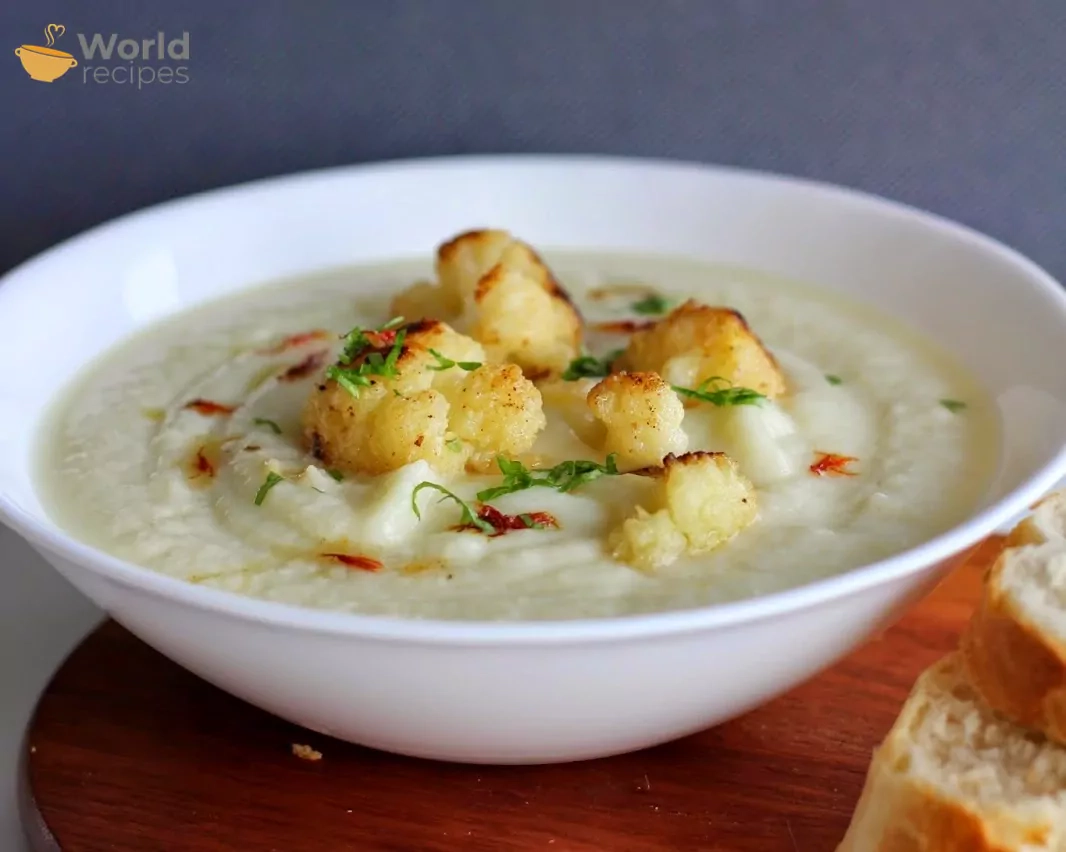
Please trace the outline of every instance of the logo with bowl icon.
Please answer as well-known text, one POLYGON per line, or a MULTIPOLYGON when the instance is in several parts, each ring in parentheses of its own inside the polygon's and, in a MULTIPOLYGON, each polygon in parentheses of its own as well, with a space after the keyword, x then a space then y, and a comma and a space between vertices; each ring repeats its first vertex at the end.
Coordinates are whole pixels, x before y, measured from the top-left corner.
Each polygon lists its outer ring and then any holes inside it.
POLYGON ((69 70, 78 64, 74 56, 67 52, 56 49, 54 45, 57 37, 61 37, 65 32, 65 26, 58 24, 48 24, 44 30, 47 46, 24 44, 14 50, 15 55, 19 57, 26 73, 34 80, 50 83, 61 77, 69 70))

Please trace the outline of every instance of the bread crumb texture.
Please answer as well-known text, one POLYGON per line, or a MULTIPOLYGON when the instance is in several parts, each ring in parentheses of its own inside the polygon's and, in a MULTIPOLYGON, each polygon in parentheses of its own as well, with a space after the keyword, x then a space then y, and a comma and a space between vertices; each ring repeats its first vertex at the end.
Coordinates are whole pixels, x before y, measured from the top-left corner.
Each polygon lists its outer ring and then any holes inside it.
POLYGON ((875 753, 855 815, 838 852, 1057 852, 1066 848, 1066 752, 1037 733, 1018 727, 985 706, 965 677, 962 658, 953 653, 921 674, 889 735, 875 753))
POLYGON ((316 762, 321 760, 323 756, 321 752, 308 745, 304 744, 293 743, 291 746, 292 754, 300 759, 312 762, 316 762))

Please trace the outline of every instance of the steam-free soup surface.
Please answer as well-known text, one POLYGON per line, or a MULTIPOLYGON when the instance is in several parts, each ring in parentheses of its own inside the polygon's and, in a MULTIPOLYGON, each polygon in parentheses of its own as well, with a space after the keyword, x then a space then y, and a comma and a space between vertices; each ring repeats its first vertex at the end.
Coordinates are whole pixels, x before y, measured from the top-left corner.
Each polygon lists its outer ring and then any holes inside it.
MULTIPOLYGON (((608 298, 588 298, 591 290, 623 281, 644 283, 669 300, 689 298, 739 309, 776 358, 789 385, 776 407, 787 416, 784 428, 747 435, 729 413, 707 404, 689 409, 684 417, 691 448, 727 451, 756 486, 758 520, 711 553, 682 559, 656 571, 641 571, 612 559, 606 538, 656 484, 641 476, 605 476, 571 493, 536 487, 492 502, 511 515, 544 512, 559 520, 559 529, 530 528, 491 538, 456 529, 458 504, 423 490, 420 520, 412 510, 412 490, 431 480, 467 499, 501 478, 491 474, 441 478, 423 461, 379 477, 335 476, 307 453, 301 434, 300 413, 320 374, 277 378, 308 360, 306 347, 279 348, 279 340, 314 330, 329 330, 329 345, 355 325, 376 326, 388 319, 389 296, 428 272, 426 264, 409 262, 346 270, 251 291, 195 309, 142 332, 93 363, 63 391, 40 441, 40 487, 50 513, 70 533, 116 556, 186 581, 276 601, 361 613, 456 619, 570 619, 687 608, 777 591, 852 569, 915 545, 961 522, 979 502, 996 464, 997 426, 992 406, 976 382, 935 345, 888 320, 827 293, 753 272, 666 258, 547 253, 547 259, 589 321, 635 317, 624 287, 608 298), (850 458, 838 469, 826 470, 825 456, 850 458), (328 554, 367 555, 363 566, 328 554), (262 492, 270 471, 282 471, 282 480, 262 492), (233 410, 210 411, 192 401, 217 403, 233 410)), ((547 426, 534 449, 547 459, 604 459, 580 440, 546 400, 547 426)), ((626 344, 625 335, 605 334, 587 341, 598 354, 626 344)))

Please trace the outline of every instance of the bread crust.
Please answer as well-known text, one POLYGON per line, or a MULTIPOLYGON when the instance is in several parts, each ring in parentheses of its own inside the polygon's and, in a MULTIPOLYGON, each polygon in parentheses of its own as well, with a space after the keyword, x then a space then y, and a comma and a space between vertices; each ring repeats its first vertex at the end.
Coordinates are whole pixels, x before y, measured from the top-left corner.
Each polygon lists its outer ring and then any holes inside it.
POLYGON ((1014 852, 1016 847, 1000 845, 988 837, 980 817, 956 802, 948 801, 914 777, 892 769, 897 757, 886 744, 876 751, 857 807, 848 830, 836 852, 1014 852))
POLYGON ((1045 543, 1052 540, 1060 540, 1066 537, 1066 490, 1050 492, 1032 506, 1032 513, 1017 524, 1005 539, 1004 546, 1008 548, 1045 543))
POLYGON ((1004 588, 1001 580, 1004 560, 1009 559, 1012 550, 1005 550, 996 561, 988 576, 981 599, 960 641, 960 647, 968 678, 987 705, 1018 724, 1038 730, 1060 744, 1066 744, 1066 651, 1041 632, 1018 607, 1017 601, 1004 588))
POLYGON ((912 735, 918 721, 946 690, 966 690, 970 703, 979 702, 1022 728, 1043 732, 1050 742, 1066 745, 1066 645, 1040 628, 1010 590, 1006 575, 1012 558, 1044 558, 1037 546, 1059 554, 1066 548, 1066 490, 1050 494, 1033 507, 1034 511, 1007 536, 1002 554, 986 572, 981 598, 960 640, 959 649, 922 674, 884 743, 876 750, 852 822, 836 852, 1012 852, 1019 849, 1063 848, 1059 817, 965 801, 919 775, 911 765, 916 745, 912 735))
POLYGON ((836 852, 1016 852, 1020 849, 1048 849, 1055 829, 1049 816, 986 804, 982 805, 957 798, 920 775, 915 765, 915 732, 930 709, 948 694, 961 688, 974 693, 966 681, 963 662, 955 652, 930 667, 919 678, 888 735, 874 754, 858 804, 847 832, 836 852))

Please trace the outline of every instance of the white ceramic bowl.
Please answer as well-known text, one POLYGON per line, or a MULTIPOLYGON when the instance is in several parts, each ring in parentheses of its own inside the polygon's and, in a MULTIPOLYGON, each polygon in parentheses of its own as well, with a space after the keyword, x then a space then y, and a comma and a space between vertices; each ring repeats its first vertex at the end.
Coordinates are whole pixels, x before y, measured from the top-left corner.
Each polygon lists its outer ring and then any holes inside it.
POLYGON ((0 288, 0 518, 23 536, 72 583, 143 640, 221 688, 303 726, 350 741, 417 756, 491 763, 547 762, 587 758, 649 746, 716 724, 775 696, 826 666, 894 619, 939 578, 959 553, 1022 511, 1066 472, 1066 297, 1053 280, 1021 256, 982 236, 929 215, 853 192, 791 179, 683 164, 596 158, 500 157, 412 162, 340 169, 262 182, 173 202, 107 224, 47 252, 9 274, 0 288), (896 315, 944 343, 983 380, 999 406, 1004 436, 998 477, 979 512, 944 535, 879 563, 783 593, 690 611, 578 622, 493 624, 398 620, 300 609, 190 585, 118 560, 69 538, 49 520, 35 493, 31 455, 40 418, 59 381, 78 365, 149 322, 220 294, 320 268, 430 252, 445 235, 482 224, 509 228, 539 246, 670 252, 751 266, 822 284, 896 315))

